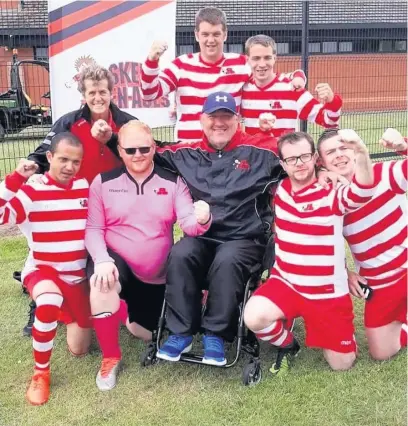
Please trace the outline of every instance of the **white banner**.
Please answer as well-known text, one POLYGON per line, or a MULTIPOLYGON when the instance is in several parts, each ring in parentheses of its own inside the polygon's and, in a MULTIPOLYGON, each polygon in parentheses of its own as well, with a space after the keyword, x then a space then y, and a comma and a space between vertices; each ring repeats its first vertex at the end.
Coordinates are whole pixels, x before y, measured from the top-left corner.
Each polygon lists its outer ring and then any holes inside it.
POLYGON ((54 122, 64 114, 80 107, 82 98, 77 89, 77 78, 81 67, 94 62, 107 68, 112 72, 115 80, 115 86, 113 91, 114 101, 119 107, 153 127, 158 127, 171 124, 168 113, 170 103, 168 98, 162 98, 152 102, 147 102, 142 99, 140 88, 141 65, 147 57, 151 45, 154 40, 166 40, 169 47, 160 60, 160 66, 166 66, 175 56, 175 36, 176 0, 162 1, 153 0, 143 1, 122 1, 114 0, 90 1, 48 0, 49 20, 49 51, 52 112, 54 122))

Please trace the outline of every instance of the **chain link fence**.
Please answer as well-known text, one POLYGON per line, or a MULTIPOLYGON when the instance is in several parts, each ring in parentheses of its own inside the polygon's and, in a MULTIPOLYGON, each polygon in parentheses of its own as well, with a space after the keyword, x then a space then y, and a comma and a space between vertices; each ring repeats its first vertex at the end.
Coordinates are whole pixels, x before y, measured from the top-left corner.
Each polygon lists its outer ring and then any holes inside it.
MULTIPOLYGON (((303 68, 308 78, 308 89, 313 93, 317 83, 329 83, 333 89, 343 97, 341 127, 354 129, 363 136, 374 158, 382 159, 388 156, 378 145, 378 139, 387 127, 394 127, 407 135, 407 1, 330 1, 280 1, 264 0, 261 6, 259 1, 247 0, 204 1, 200 0, 177 0, 176 43, 178 55, 199 50, 194 35, 194 14, 202 7, 211 5, 219 7, 226 12, 228 21, 228 34, 225 51, 243 53, 245 41, 255 34, 266 34, 274 38, 277 43, 278 57, 276 68, 280 73, 303 68)), ((39 0, 0 0, 0 178, 14 168, 16 160, 26 155, 35 148, 50 128, 52 120, 48 67, 47 2, 39 0)), ((154 130, 158 139, 169 140, 173 134, 172 128, 163 127, 154 130)), ((318 127, 299 122, 300 128, 307 130, 315 137, 322 131, 318 127)))

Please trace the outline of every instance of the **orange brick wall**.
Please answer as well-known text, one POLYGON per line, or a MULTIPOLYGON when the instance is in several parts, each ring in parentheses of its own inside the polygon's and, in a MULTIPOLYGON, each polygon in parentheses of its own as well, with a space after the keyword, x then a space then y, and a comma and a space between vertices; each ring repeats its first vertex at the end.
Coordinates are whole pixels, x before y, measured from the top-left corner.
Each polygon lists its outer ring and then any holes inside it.
MULTIPOLYGON (((397 110, 406 109, 407 105, 407 54, 381 54, 312 56, 309 63, 309 73, 310 77, 308 87, 312 93, 317 83, 329 83, 335 91, 342 95, 344 103, 343 111, 358 111, 397 110)), ((301 67, 301 57, 283 57, 278 59, 277 68, 281 71, 291 71, 301 67)))
MULTIPOLYGON (((49 99, 41 99, 41 96, 49 91, 49 74, 45 69, 37 65, 26 64, 20 68, 20 77, 25 91, 31 99, 33 104, 40 104, 49 106, 49 99)), ((7 91, 10 87, 10 65, 12 62, 12 50, 7 50, 3 47, 0 47, 0 93, 7 91)), ((28 60, 33 59, 33 48, 22 48, 18 50, 18 60, 28 60)))
POLYGON ((18 9, 20 2, 20 0, 0 0, 0 10, 3 9, 3 10, 8 9, 18 9))
MULTIPOLYGON (((326 82, 330 84, 334 90, 342 95, 344 103, 343 111, 365 111, 398 110, 405 109, 407 105, 407 54, 365 54, 363 55, 348 55, 312 56, 309 63, 309 89, 312 93, 317 83, 326 82)), ((34 104, 47 104, 47 100, 41 98, 49 89, 48 73, 39 66, 23 66, 23 76, 26 91, 32 99, 34 104)), ((3 66, 12 60, 12 52, 0 47, 0 92, 7 90, 8 85, 10 68, 3 66)), ((291 71, 301 67, 301 57, 278 57, 277 67, 278 71, 291 71)), ((19 49, 18 55, 20 59, 33 59, 33 49, 19 49)))

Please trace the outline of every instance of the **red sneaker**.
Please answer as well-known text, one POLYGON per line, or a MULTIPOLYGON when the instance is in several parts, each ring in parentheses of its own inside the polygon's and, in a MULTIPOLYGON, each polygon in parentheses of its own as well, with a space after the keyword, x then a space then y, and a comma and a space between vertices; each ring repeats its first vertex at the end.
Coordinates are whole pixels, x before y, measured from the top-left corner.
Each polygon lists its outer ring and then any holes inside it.
POLYGON ((39 370, 35 369, 34 374, 32 378, 26 394, 26 397, 29 403, 33 405, 41 405, 45 404, 48 400, 50 395, 50 370, 39 370))

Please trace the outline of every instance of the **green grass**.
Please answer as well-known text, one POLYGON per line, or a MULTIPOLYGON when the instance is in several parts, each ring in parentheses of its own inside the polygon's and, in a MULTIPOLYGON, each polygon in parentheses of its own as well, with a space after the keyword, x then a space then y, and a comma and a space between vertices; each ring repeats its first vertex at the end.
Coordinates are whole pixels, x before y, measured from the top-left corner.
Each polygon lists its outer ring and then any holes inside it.
MULTIPOLYGON (((397 129, 404 135, 408 135, 408 129, 407 112, 401 111, 393 112, 363 113, 343 115, 341 119, 341 127, 355 129, 362 137, 369 147, 371 153, 382 153, 386 151, 378 145, 378 141, 386 128, 393 127, 397 129)), ((30 130, 26 129, 21 137, 14 135, 7 141, 0 144, 0 179, 15 168, 16 163, 20 158, 25 157, 31 152, 40 144, 42 139, 30 139, 30 130)), ((173 128, 168 127, 152 129, 156 140, 174 142, 173 128)), ((322 130, 319 126, 308 125, 308 130, 316 139, 322 130)))
MULTIPOLYGON (((156 425, 183 426, 199 425, 204 426, 242 425, 261 426, 277 425, 298 426, 331 426, 366 425, 391 426, 406 425, 407 412, 406 397, 406 351, 388 362, 375 362, 369 359, 361 321, 362 303, 356 303, 356 328, 360 352, 357 364, 351 371, 344 373, 330 372, 319 350, 303 349, 289 377, 285 379, 275 379, 266 373, 275 351, 267 345, 262 346, 264 377, 261 383, 253 388, 243 387, 240 382, 242 363, 229 370, 182 364, 170 365, 163 363, 147 368, 139 367, 139 356, 145 346, 122 329, 121 338, 125 368, 114 391, 100 393, 95 386, 95 376, 99 366, 100 356, 96 343, 93 343, 90 355, 80 359, 71 358, 66 348, 64 327, 59 328, 52 360, 52 392, 50 402, 42 407, 29 407, 24 400, 25 389, 32 370, 31 341, 20 334, 25 323, 28 300, 21 293, 20 286, 11 279, 12 271, 20 269, 27 253, 25 240, 21 237, 0 239, 0 357, 1 363, 0 398, 0 426, 7 426, 80 426, 121 425, 152 426, 156 425)), ((299 323, 294 331, 303 343, 303 327, 299 323)))

